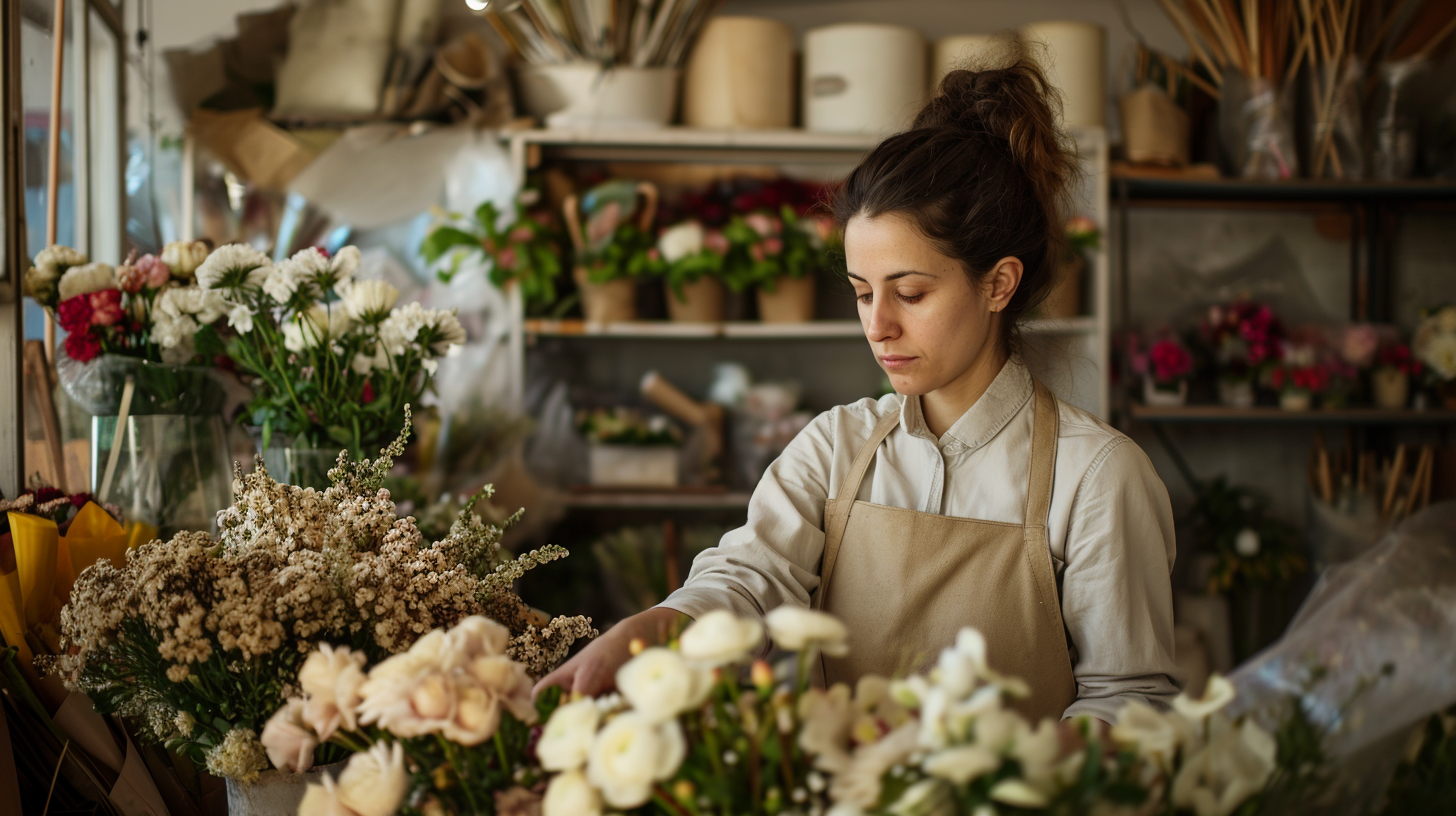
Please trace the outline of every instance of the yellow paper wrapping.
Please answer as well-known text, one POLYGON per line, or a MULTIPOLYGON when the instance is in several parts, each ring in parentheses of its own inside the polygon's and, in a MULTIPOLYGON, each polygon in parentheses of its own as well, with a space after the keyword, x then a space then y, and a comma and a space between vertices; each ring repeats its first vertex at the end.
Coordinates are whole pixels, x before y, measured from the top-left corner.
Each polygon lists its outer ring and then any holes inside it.
POLYGON ((15 551, 24 607, 25 622, 27 627, 47 621, 53 608, 53 595, 57 572, 58 529, 55 522, 37 516, 11 512, 8 516, 15 551))
POLYGON ((73 579, 88 567, 103 558, 109 559, 118 568, 124 566, 125 554, 129 544, 127 531, 103 509, 92 502, 87 502, 81 509, 71 523, 66 536, 62 539, 64 551, 68 553, 73 579))
POLYGON ((4 638, 7 645, 17 647, 19 655, 24 662, 29 664, 34 656, 24 637, 24 611, 20 577, 18 569, 0 575, 0 633, 4 638))
POLYGON ((155 540, 158 536, 159 528, 146 522, 136 521, 131 521, 126 524, 125 530, 126 544, 127 549, 132 549, 155 540))

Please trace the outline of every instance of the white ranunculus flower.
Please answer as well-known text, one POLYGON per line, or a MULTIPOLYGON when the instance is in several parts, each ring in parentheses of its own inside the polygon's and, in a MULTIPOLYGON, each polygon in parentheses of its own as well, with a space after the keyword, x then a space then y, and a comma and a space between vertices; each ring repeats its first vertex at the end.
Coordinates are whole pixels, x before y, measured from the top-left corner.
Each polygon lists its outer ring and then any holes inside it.
POLYGON ((366 679, 363 669, 365 659, 362 653, 353 652, 347 647, 335 647, 322 643, 305 661, 298 674, 299 685, 307 696, 304 711, 305 720, 315 731, 321 740, 328 740, 339 727, 354 731, 358 724, 358 707, 361 701, 360 690, 366 679))
POLYGON ((923 763, 924 770, 935 777, 949 781, 959 786, 964 785, 1000 767, 1002 759, 994 753, 977 745, 961 745, 944 749, 929 756, 923 763))
POLYGON ((355 281, 340 287, 344 303, 349 313, 355 320, 366 323, 376 323, 386 318, 400 296, 399 290, 387 282, 380 280, 355 281))
POLYGON ((368 751, 354 755, 338 778, 338 800, 360 816, 391 816, 399 809, 409 788, 409 776, 405 769, 402 744, 378 742, 368 751))
POLYGON ((887 810, 893 816, 955 816, 956 808, 950 786, 940 779, 924 779, 910 786, 901 795, 887 810))
POLYGON ((626 809, 638 807, 650 801, 654 784, 672 778, 685 758, 686 744, 679 725, 676 721, 654 722, 634 711, 628 711, 613 718, 597 737, 588 760, 587 776, 592 785, 600 790, 606 803, 615 808, 626 809))
POLYGON ((698 254, 703 250, 705 233, 703 226, 695 221, 688 221, 663 231, 658 241, 658 248, 663 259, 670 263, 698 254))
POLYGON ((592 698, 583 698, 557 707, 544 727, 537 745, 537 755, 543 768, 549 771, 569 771, 583 767, 587 763, 601 718, 601 714, 592 698))
POLYGON ((1259 533, 1251 528, 1243 528, 1236 536, 1234 546, 1237 553, 1241 556, 1250 558, 1258 555, 1261 548, 1261 539, 1259 533))
POLYGON ((90 294, 108 289, 118 289, 114 268, 103 263, 88 263, 69 268, 60 277, 58 287, 59 300, 63 301, 82 294, 90 294))
POLYGON ((168 243, 163 249, 160 258, 174 275, 185 278, 192 277, 196 271, 208 258, 210 252, 207 243, 195 240, 193 241, 176 241, 168 243))
POLYGON ((664 722, 701 705, 711 692, 712 678, 708 671, 687 661, 679 652, 661 647, 652 647, 635 656, 619 669, 616 676, 616 686, 623 696, 639 714, 654 722, 664 722))
POLYGON ((726 610, 714 610, 703 615, 687 628, 679 638, 679 647, 684 657, 715 667, 746 660, 763 640, 763 627, 758 621, 740 618, 726 610))
POLYGON ((1117 721, 1111 729, 1110 734, 1114 741, 1121 745, 1135 748, 1139 754, 1155 760, 1166 770, 1171 769, 1173 758, 1180 743, 1180 732, 1170 717, 1137 700, 1131 700, 1119 711, 1117 721))
POLYGON ((1173 804, 1181 808, 1192 808, 1198 816, 1228 816, 1253 795, 1263 789, 1276 767, 1277 748, 1274 738, 1250 720, 1237 728, 1228 728, 1211 740, 1208 745, 1187 759, 1174 780, 1170 797, 1173 804))
POLYGON ((322 779, 323 785, 308 785, 297 811, 298 816, 360 816, 340 801, 338 788, 333 778, 324 773, 322 779))
POLYGON ((267 255, 245 244, 229 244, 216 249, 196 268, 195 273, 198 286, 204 291, 217 290, 234 290, 246 287, 259 287, 268 278, 271 262, 267 255))
POLYGON ((242 335, 252 332, 254 312, 246 305, 239 304, 233 306, 228 313, 228 324, 242 335))
POLYGON ((273 765, 284 772, 300 773, 311 768, 314 760, 314 751, 319 743, 319 737, 304 723, 304 701, 299 698, 292 698, 264 724, 259 740, 273 765))
POLYGON ((842 622, 830 615, 798 606, 786 605, 777 608, 768 614, 765 620, 769 633, 776 646, 791 651, 802 651, 817 646, 829 656, 842 656, 848 653, 848 630, 842 622))
POLYGON ((917 726, 913 723, 908 723, 897 728, 875 742, 860 746, 855 752, 847 769, 835 775, 830 785, 830 796, 837 805, 846 805, 867 809, 873 808, 882 794, 881 779, 890 769, 907 761, 917 748, 917 726))
POLYGON ((602 799, 600 794, 591 784, 582 770, 574 769, 564 773, 558 774, 551 779, 542 802, 542 816, 602 816, 602 799))
POLYGON ((798 711, 802 725, 799 731, 798 744, 804 751, 813 756, 815 768, 832 773, 841 773, 849 764, 851 757, 848 750, 850 733, 854 722, 855 712, 847 685, 840 683, 827 690, 811 688, 799 699, 798 711))
POLYGON ((1173 703, 1173 709, 1194 722, 1201 722, 1224 708, 1233 701, 1236 695, 1235 687, 1227 678, 1215 673, 1208 678, 1202 697, 1198 699, 1189 698, 1186 694, 1178 694, 1173 703))
POLYGON ((1012 778, 1003 780, 994 785, 990 792, 990 798, 997 802, 1023 808, 1043 808, 1049 803, 1049 799, 1045 793, 1029 784, 1025 780, 1012 778))

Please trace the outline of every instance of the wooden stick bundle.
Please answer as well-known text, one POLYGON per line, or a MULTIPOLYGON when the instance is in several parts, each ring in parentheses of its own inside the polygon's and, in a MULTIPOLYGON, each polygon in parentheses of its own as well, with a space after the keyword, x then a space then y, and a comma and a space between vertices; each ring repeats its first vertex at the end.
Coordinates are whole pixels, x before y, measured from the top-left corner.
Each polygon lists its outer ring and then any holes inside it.
POLYGON ((483 12, 492 26, 517 56, 533 64, 554 64, 586 61, 634 67, 682 67, 699 33, 722 0, 489 0, 483 12))
POLYGON ((1327 448, 1322 434, 1316 433, 1315 443, 1311 451, 1307 480, 1311 492, 1324 503, 1355 513, 1362 506, 1374 508, 1382 519, 1393 520, 1406 516, 1429 504, 1435 465, 1436 448, 1428 443, 1414 453, 1404 444, 1398 445, 1391 460, 1382 464, 1373 451, 1355 452, 1352 438, 1347 435, 1346 448, 1333 455, 1327 448), (1415 467, 1407 474, 1413 458, 1415 467))

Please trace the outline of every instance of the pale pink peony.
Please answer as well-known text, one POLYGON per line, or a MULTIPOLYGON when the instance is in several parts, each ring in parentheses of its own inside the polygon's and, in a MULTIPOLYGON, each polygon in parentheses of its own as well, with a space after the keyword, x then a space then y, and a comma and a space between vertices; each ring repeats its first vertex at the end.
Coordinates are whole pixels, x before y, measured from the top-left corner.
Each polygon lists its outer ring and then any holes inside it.
POLYGON ((345 647, 333 647, 328 644, 321 644, 318 650, 309 656, 299 672, 299 683, 306 696, 302 717, 323 740, 327 740, 341 727, 347 730, 356 730, 358 723, 358 707, 361 701, 360 690, 366 678, 362 670, 364 656, 345 647))
POLYGON ((300 773, 313 767, 315 749, 319 743, 318 737, 304 722, 304 701, 299 698, 291 698, 284 707, 278 710, 266 723, 259 739, 274 767, 287 772, 300 773))

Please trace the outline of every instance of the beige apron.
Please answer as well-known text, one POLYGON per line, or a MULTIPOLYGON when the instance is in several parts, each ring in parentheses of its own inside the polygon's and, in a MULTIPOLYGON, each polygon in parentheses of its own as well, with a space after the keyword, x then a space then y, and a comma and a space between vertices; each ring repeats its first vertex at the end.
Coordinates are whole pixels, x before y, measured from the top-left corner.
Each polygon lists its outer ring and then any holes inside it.
POLYGON ((898 412, 885 416, 858 454, 837 495, 826 503, 824 531, 826 535, 820 586, 813 605, 841 619, 850 629, 850 653, 842 658, 824 657, 821 670, 829 683, 855 683, 862 675, 903 676, 929 668, 964 626, 977 627, 987 640, 989 665, 1000 673, 1026 680, 1033 694, 1013 707, 1030 717, 1059 719, 1077 694, 1059 603, 1046 528, 1052 490, 1059 422, 1055 397, 1039 382, 1034 382, 1035 402, 1025 524, 957 518, 856 501, 860 485, 880 444, 900 420, 898 412))

